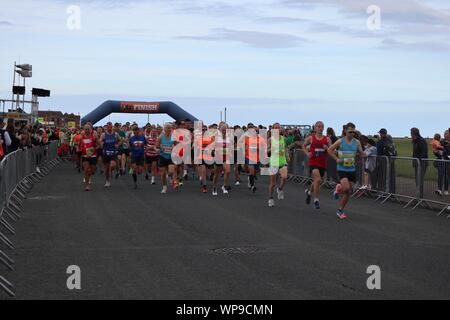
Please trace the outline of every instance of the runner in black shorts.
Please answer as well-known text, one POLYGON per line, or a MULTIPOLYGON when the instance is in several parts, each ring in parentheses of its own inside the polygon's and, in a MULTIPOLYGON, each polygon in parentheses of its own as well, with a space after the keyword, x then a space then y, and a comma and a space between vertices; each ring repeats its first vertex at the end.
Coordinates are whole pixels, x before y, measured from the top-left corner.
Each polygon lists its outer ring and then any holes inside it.
POLYGON ((322 121, 318 121, 314 126, 314 131, 312 135, 306 138, 303 146, 303 150, 307 150, 308 164, 310 168, 310 173, 313 181, 310 189, 305 190, 306 198, 306 203, 308 206, 311 202, 311 196, 314 195, 314 205, 315 209, 320 209, 319 194, 321 185, 327 169, 328 149, 331 145, 331 141, 328 137, 323 135, 324 128, 324 124, 322 121))
POLYGON ((172 161, 172 151, 175 144, 175 141, 172 140, 172 125, 169 123, 167 123, 164 128, 164 132, 160 135, 157 141, 156 147, 160 152, 158 166, 161 170, 161 179, 163 187, 161 194, 167 194, 167 177, 168 175, 172 177, 173 188, 176 189, 178 188, 177 179, 177 174, 174 163, 172 161))
POLYGON ((139 129, 139 128, 136 124, 133 128, 133 136, 129 139, 129 143, 131 150, 131 159, 132 173, 134 185, 134 188, 137 189, 137 174, 141 175, 143 173, 145 160, 145 146, 147 142, 144 133, 143 129, 139 129))

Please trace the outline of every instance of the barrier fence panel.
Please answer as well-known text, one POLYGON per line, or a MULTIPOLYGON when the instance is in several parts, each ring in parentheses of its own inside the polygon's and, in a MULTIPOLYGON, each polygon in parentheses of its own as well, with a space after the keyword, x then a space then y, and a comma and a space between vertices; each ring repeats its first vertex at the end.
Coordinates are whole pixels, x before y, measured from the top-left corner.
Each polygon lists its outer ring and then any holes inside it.
MULTIPOLYGON (((40 166, 48 172, 48 166, 54 166, 57 162, 57 147, 54 142, 46 146, 27 148, 23 150, 18 150, 10 154, 6 155, 0 163, 0 262, 0 266, 6 266, 7 270, 13 270, 14 261, 1 249, 5 246, 9 249, 13 249, 14 247, 7 234, 15 235, 15 231, 11 221, 15 222, 20 217, 19 212, 27 191, 32 187, 33 183, 38 182, 39 178, 43 176, 40 171, 40 166)), ((0 291, 4 291, 11 296, 14 296, 13 286, 7 279, 0 275, 0 291)))
POLYGON ((421 198, 426 201, 439 203, 444 204, 448 203, 450 201, 448 193, 449 189, 450 169, 450 160, 429 159, 421 160, 421 167, 424 172, 423 175, 423 179, 422 183, 423 187, 421 189, 422 193, 421 198))
POLYGON ((327 163, 327 173, 326 178, 329 183, 337 183, 339 180, 337 168, 337 164, 335 160, 330 156, 328 156, 327 163))
POLYGON ((291 160, 288 166, 289 172, 290 175, 299 182, 305 182, 309 180, 309 170, 307 164, 308 164, 307 157, 303 150, 299 149, 293 149, 290 154, 291 160))
MULTIPOLYGON (((377 200, 383 199, 382 204, 392 198, 402 202, 406 202, 405 208, 414 203, 413 210, 420 205, 437 208, 429 204, 437 204, 444 207, 440 213, 450 209, 450 199, 448 194, 450 181, 450 160, 427 159, 423 160, 405 157, 376 156, 367 158, 357 159, 356 166, 357 181, 354 196, 360 197, 364 195, 375 195, 377 200)), ((305 183, 310 181, 310 176, 307 164, 307 157, 303 150, 293 150, 291 154, 291 161, 289 165, 289 173, 294 181, 305 183)), ((338 180, 338 175, 336 162, 332 157, 328 157, 326 183, 327 187, 333 187, 338 180)))

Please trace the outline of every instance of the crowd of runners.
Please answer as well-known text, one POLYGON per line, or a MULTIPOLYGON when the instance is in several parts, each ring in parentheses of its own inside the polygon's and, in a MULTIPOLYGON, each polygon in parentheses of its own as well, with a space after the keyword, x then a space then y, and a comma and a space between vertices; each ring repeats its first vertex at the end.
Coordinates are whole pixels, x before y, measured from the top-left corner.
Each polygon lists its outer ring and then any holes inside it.
MULTIPOLYGON (((148 124, 142 129, 136 124, 109 124, 95 128, 89 123, 82 128, 61 128, 51 129, 40 126, 14 127, 13 122, 5 124, 0 121, 0 157, 19 148, 46 144, 52 141, 59 141, 58 156, 72 159, 76 165, 76 169, 84 174, 83 184, 86 191, 92 191, 92 180, 98 170, 105 180, 104 188, 111 188, 113 180, 131 175, 134 188, 138 189, 138 176, 144 176, 152 185, 161 184, 161 194, 181 188, 192 172, 198 178, 201 192, 216 197, 220 194, 228 195, 233 185, 240 186, 244 175, 250 191, 256 194, 258 177, 262 175, 270 176, 267 191, 269 207, 274 207, 277 200, 282 201, 285 197, 284 190, 288 177, 288 166, 292 149, 303 149, 306 155, 312 182, 310 187, 305 192, 305 202, 320 210, 320 190, 331 158, 335 161, 339 181, 332 195, 339 201, 337 214, 340 219, 347 219, 346 208, 357 180, 357 158, 364 158, 364 176, 362 188, 371 188, 370 176, 376 168, 375 156, 397 156, 397 151, 386 129, 379 130, 380 137, 377 142, 360 134, 352 122, 343 126, 342 134, 339 139, 332 128, 325 130, 324 122, 318 121, 310 132, 303 137, 299 130, 284 129, 278 122, 267 128, 250 123, 244 127, 236 126, 231 128, 224 122, 207 126, 200 123, 200 128, 188 120, 161 126, 148 124), (188 147, 176 148, 184 142, 188 143, 188 147), (185 161, 186 157, 193 161, 185 161)), ((437 134, 431 145, 437 159, 450 160, 450 134, 447 129, 442 140, 437 134)), ((448 184, 450 180, 450 168, 446 163, 438 165, 439 177, 437 194, 448 195, 448 184)), ((414 127, 412 133, 414 152, 413 157, 421 159, 428 156, 427 144, 414 127)))
POLYGON ((320 209, 320 190, 327 167, 328 158, 332 157, 336 161, 340 180, 333 194, 339 202, 337 216, 341 219, 347 219, 345 210, 351 195, 352 188, 356 181, 356 157, 367 157, 359 139, 355 138, 356 126, 350 122, 345 126, 342 138, 336 138, 332 129, 324 133, 324 123, 319 121, 315 125, 312 132, 305 137, 295 130, 288 132, 277 122, 268 128, 250 123, 243 127, 236 126, 231 128, 224 122, 208 126, 202 125, 199 130, 194 129, 193 123, 183 121, 176 123, 167 123, 162 127, 149 124, 142 128, 135 124, 110 124, 95 128, 89 123, 82 128, 72 130, 68 142, 67 153, 71 155, 79 171, 84 173, 83 183, 85 191, 91 191, 93 178, 99 169, 105 180, 104 188, 111 188, 114 179, 131 175, 134 189, 138 189, 138 177, 142 176, 153 185, 160 184, 163 195, 172 190, 180 190, 192 171, 198 179, 201 192, 216 197, 220 194, 228 195, 234 182, 235 187, 241 185, 243 175, 247 177, 247 186, 253 193, 257 192, 257 182, 260 175, 269 175, 269 184, 267 188, 268 206, 274 208, 276 201, 284 201, 284 190, 288 177, 288 165, 290 161, 290 148, 303 148, 307 154, 309 167, 313 181, 311 188, 305 191, 305 200, 308 205, 312 202, 315 209, 320 209), (192 162, 173 161, 174 154, 180 159, 186 159, 185 151, 190 150, 192 162), (227 134, 230 129, 242 131, 241 138, 227 134), (174 149, 185 141, 190 141, 189 149, 183 148, 174 149), (237 161, 242 153, 243 161, 237 161), (266 136, 259 135, 265 130, 266 136), (183 133, 175 135, 174 131, 183 133))

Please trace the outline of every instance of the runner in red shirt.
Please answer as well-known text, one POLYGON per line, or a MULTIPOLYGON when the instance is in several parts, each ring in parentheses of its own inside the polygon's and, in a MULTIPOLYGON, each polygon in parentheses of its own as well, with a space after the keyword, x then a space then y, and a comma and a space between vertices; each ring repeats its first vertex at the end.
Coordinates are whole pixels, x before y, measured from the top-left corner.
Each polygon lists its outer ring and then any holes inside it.
POLYGON ((319 195, 322 182, 322 180, 327 170, 328 149, 331 145, 331 141, 328 137, 323 135, 324 127, 324 122, 318 121, 314 127, 314 133, 305 140, 303 148, 307 153, 308 160, 308 164, 313 182, 310 189, 305 190, 306 198, 306 202, 309 206, 311 202, 311 194, 314 194, 314 206, 316 209, 320 209, 319 195))
POLYGON ((145 161, 146 179, 149 180, 149 172, 151 175, 151 184, 154 185, 156 184, 155 180, 157 175, 157 166, 159 158, 159 153, 156 147, 157 141, 159 136, 157 131, 155 127, 154 127, 149 124, 146 128, 145 136, 147 143, 145 147, 145 161))
POLYGON ((260 166, 260 152, 267 148, 267 146, 264 140, 258 136, 257 128, 252 124, 248 124, 248 130, 247 135, 245 138, 245 163, 248 168, 249 172, 249 180, 250 188, 254 194, 256 192, 256 188, 255 183, 257 172, 260 166))
POLYGON ((85 177, 84 181, 85 185, 85 191, 91 191, 91 187, 92 183, 91 177, 95 174, 97 166, 97 149, 99 145, 97 137, 94 133, 90 125, 85 125, 84 132, 81 137, 79 146, 80 148, 82 159, 82 163, 85 177))

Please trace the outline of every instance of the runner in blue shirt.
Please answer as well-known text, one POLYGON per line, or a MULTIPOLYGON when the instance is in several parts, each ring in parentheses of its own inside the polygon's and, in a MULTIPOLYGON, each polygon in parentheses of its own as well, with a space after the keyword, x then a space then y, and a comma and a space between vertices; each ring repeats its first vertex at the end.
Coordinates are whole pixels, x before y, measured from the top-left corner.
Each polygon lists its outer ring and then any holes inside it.
POLYGON ((345 136, 334 143, 328 150, 329 155, 336 161, 340 183, 338 184, 334 193, 336 199, 338 199, 341 194, 342 198, 340 202, 340 206, 337 212, 337 216, 342 220, 347 219, 347 215, 344 211, 350 199, 353 186, 357 181, 356 174, 356 162, 357 156, 362 157, 368 157, 363 151, 361 144, 355 137, 356 127, 353 123, 348 123, 345 127, 345 136))
POLYGON ((141 175, 143 173, 145 160, 145 146, 147 142, 143 131, 137 125, 133 127, 133 135, 129 139, 129 144, 131 151, 131 157, 132 173, 134 184, 134 188, 137 189, 137 174, 141 175))
POLYGON ((110 177, 112 172, 116 169, 118 152, 117 148, 120 141, 120 137, 118 133, 113 130, 113 126, 111 122, 107 122, 107 130, 102 134, 100 139, 101 143, 101 147, 103 154, 103 160, 105 167, 105 175, 106 179, 105 188, 111 188, 110 177))

